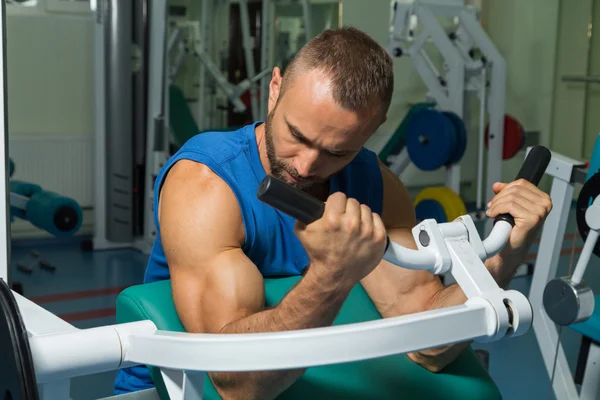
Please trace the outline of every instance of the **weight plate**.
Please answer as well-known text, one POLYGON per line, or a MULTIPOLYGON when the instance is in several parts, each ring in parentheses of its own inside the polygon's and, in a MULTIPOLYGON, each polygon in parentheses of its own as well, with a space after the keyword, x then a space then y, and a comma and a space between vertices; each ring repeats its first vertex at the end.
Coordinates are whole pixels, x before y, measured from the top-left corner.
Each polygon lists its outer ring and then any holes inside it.
MULTIPOLYGON (((524 143, 524 131, 520 123, 515 118, 508 114, 505 114, 504 119, 504 132, 503 149, 502 156, 504 161, 513 157, 521 150, 524 143)), ((485 132, 485 145, 488 149, 489 135, 489 123, 485 132)))
POLYGON ((432 171, 438 169, 447 164, 454 151, 456 144, 456 136, 454 126, 446 116, 437 110, 431 109, 426 109, 416 112, 407 125, 406 138, 406 146, 412 163, 418 168, 425 171, 432 171))
POLYGON ((458 164, 462 158, 466 150, 467 144, 467 137, 466 128, 462 119, 458 115, 454 113, 449 111, 442 112, 452 123, 455 129, 456 139, 456 145, 454 150, 450 158, 448 165, 458 164))
POLYGON ((450 203, 450 208, 452 211, 448 221, 452 221, 461 216, 467 214, 466 206, 462 198, 451 189, 446 187, 441 188, 445 193, 446 197, 450 203))
MULTIPOLYGON (((576 216, 576 220, 579 232, 584 241, 587 237, 590 229, 585 220, 585 214, 588 208, 599 194, 600 196, 600 172, 595 174, 584 183, 577 200, 576 216)), ((600 257, 600 241, 598 241, 593 251, 596 256, 600 257)))
POLYGON ((421 110, 430 108, 436 105, 433 103, 417 103, 412 105, 400 124, 379 154, 379 158, 384 164, 389 166, 388 157, 391 155, 399 154, 406 145, 406 134, 407 126, 415 113, 421 110))
POLYGON ((432 200, 438 203, 443 209, 446 217, 446 221, 451 221, 460 215, 457 205, 456 196, 452 190, 442 186, 435 187, 429 187, 422 190, 417 196, 415 200, 416 207, 423 201, 428 200, 432 200))
POLYGON ((2 373, 0 373, 0 398, 18 400, 38 400, 38 394, 33 363, 27 333, 15 299, 8 285, 0 278, 0 309, 1 313, 0 322, 0 360, 2 360, 2 373))
POLYGON ((426 219, 435 219, 438 223, 442 223, 447 222, 447 218, 444 210, 441 204, 435 200, 431 199, 424 199, 415 206, 416 217, 418 221, 422 221, 426 219))

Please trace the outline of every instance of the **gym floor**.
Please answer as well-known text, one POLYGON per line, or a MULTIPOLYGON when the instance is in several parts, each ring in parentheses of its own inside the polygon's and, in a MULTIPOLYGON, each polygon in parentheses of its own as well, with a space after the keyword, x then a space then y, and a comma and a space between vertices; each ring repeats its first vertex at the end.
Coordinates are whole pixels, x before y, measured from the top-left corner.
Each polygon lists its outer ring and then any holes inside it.
MULTIPOLYGON (((115 298, 126 287, 142 282, 147 256, 132 250, 92 252, 82 252, 78 241, 72 240, 68 242, 44 241, 25 241, 14 243, 12 249, 12 281, 21 282, 25 296, 79 328, 87 328, 115 323, 115 298), (32 259, 31 251, 36 252, 41 260, 53 266, 56 270, 35 268, 31 273, 25 273, 17 264, 27 265, 32 259)), ((528 333, 522 336, 490 344, 473 344, 474 348, 487 350, 489 354, 489 371, 506 399, 550 399, 554 398, 532 328, 528 333)), ((112 385, 115 373, 110 372, 73 379, 71 385, 71 399, 76 400, 93 399, 112 395, 112 385)), ((571 262, 571 254, 574 253, 573 269, 584 242, 575 235, 576 229, 573 212, 571 212, 559 265, 559 276, 567 276, 571 262)), ((581 335, 569 329, 563 329, 561 339, 573 372, 578 356, 581 335)), ((584 277, 596 294, 600 294, 600 261, 593 257, 584 277)), ((510 287, 528 294, 532 276, 518 276, 512 282, 510 287)), ((537 249, 534 245, 528 259, 533 262, 537 249)))

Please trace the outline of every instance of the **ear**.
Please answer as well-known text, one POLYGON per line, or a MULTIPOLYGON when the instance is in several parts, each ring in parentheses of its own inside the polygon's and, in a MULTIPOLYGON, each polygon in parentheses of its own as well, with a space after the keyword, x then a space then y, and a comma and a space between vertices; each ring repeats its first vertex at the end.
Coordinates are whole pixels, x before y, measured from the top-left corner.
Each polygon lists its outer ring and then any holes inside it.
POLYGON ((272 73, 272 78, 270 82, 269 89, 269 97, 268 104, 269 112, 274 108, 276 104, 279 97, 281 88, 282 80, 283 79, 279 67, 274 67, 272 73))

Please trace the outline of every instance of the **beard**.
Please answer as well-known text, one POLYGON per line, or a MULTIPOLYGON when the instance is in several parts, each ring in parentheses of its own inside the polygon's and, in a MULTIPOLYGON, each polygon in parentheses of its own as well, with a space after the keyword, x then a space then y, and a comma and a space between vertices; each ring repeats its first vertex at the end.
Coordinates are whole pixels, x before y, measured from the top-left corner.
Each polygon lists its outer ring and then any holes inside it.
POLYGON ((265 123, 265 145, 272 176, 283 181, 291 186, 306 191, 323 180, 314 179, 310 182, 301 184, 294 182, 288 178, 287 174, 291 175, 294 179, 305 180, 305 177, 301 177, 295 169, 276 156, 273 140, 272 123, 273 117, 277 107, 275 107, 267 116, 265 123))

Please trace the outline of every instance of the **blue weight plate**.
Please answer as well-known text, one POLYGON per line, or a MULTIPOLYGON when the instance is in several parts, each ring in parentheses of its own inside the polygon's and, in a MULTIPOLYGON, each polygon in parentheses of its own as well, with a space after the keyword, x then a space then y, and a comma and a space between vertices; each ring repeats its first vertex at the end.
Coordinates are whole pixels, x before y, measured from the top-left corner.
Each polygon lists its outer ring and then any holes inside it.
POLYGON ((454 151, 456 144, 456 137, 454 125, 450 121, 443 113, 433 109, 425 109, 415 113, 407 127, 406 138, 406 146, 411 160, 417 168, 426 171, 432 171, 438 169, 447 164, 454 151))
POLYGON ((447 222, 447 217, 445 213, 444 209, 440 203, 435 200, 431 199, 425 199, 420 201, 415 208, 416 216, 417 220, 420 221, 433 218, 439 223, 447 222))
POLYGON ((456 138, 456 146, 449 161, 448 165, 458 164, 458 163, 462 158, 466 150, 467 144, 467 135, 465 126, 463 121, 458 115, 450 111, 446 111, 442 113, 447 116, 450 120, 454 126, 455 130, 456 138))

